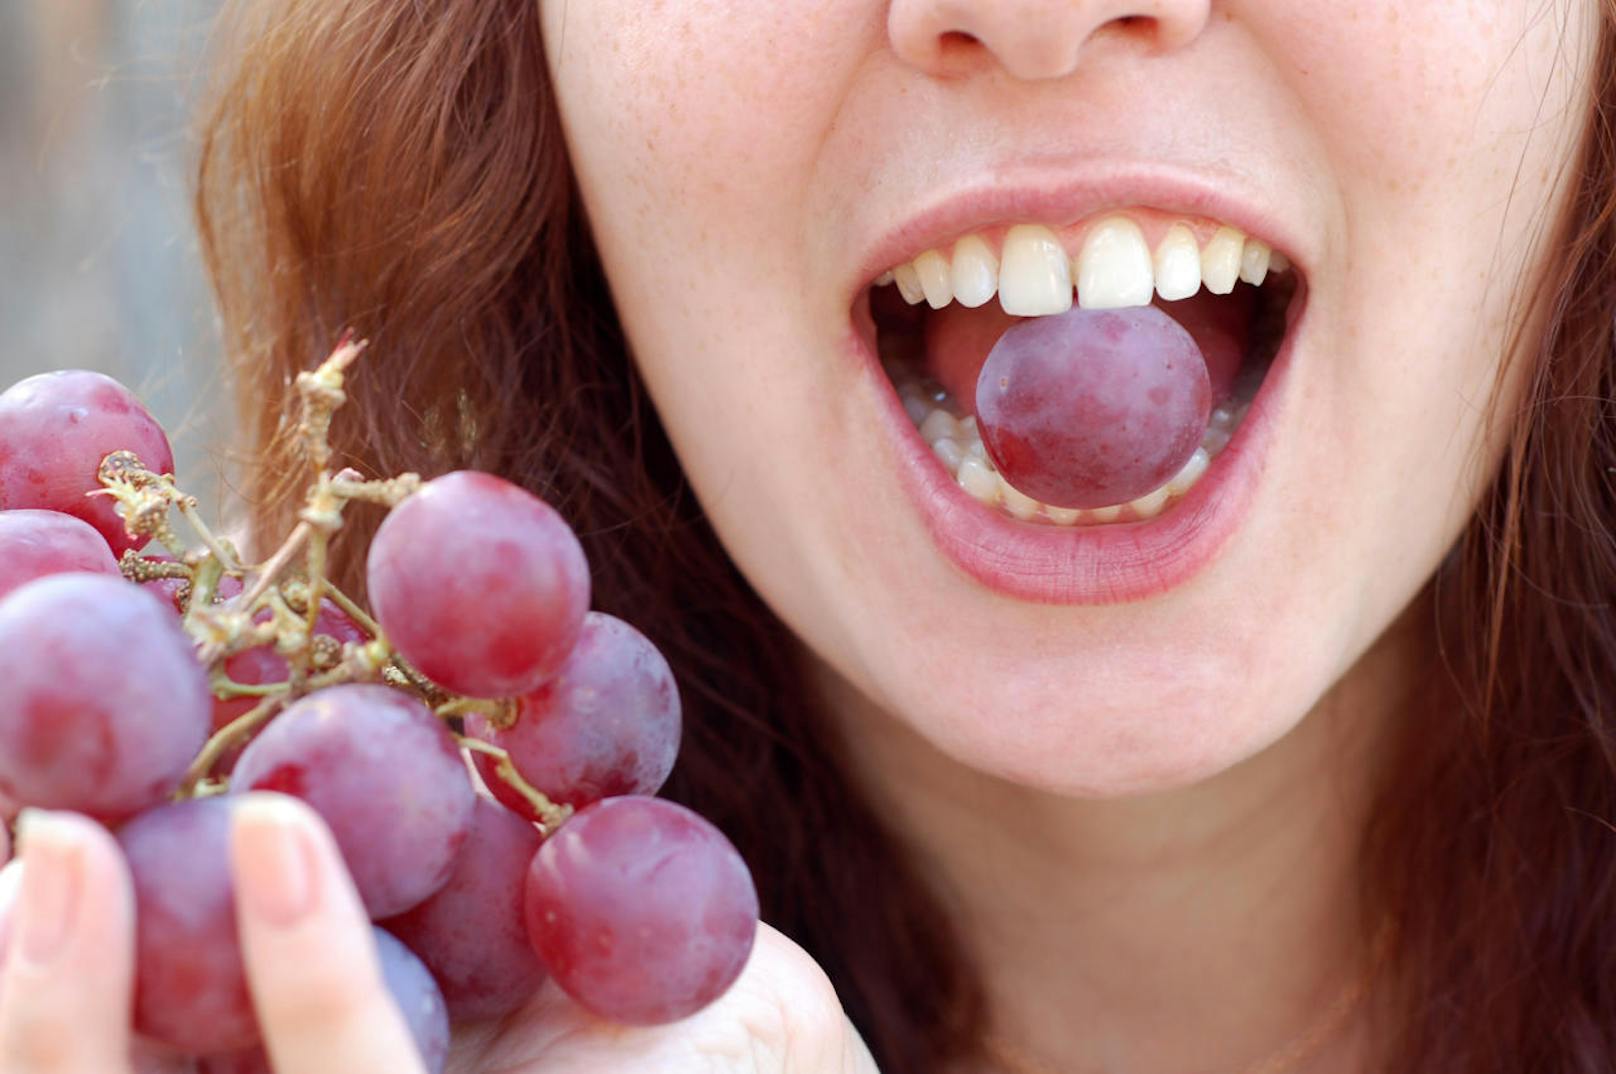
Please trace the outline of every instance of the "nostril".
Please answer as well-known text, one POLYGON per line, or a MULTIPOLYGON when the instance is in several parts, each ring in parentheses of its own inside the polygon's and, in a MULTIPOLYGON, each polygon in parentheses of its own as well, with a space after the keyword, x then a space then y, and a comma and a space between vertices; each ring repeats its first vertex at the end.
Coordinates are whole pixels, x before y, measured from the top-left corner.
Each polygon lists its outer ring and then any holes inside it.
POLYGON ((962 31, 947 31, 938 38, 938 57, 946 62, 967 56, 978 51, 982 43, 975 35, 962 31))

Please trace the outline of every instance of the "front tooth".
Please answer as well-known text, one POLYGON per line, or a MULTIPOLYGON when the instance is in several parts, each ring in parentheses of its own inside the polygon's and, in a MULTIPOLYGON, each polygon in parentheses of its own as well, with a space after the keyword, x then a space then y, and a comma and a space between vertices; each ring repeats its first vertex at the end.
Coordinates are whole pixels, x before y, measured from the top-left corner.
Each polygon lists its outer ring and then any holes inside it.
POLYGON ((1166 487, 1171 494, 1180 495, 1189 490, 1205 472, 1210 462, 1209 453, 1203 448, 1197 448, 1175 477, 1171 479, 1166 487))
POLYGON ((954 296, 951 280, 951 270, 948 260, 937 250, 928 250, 915 260, 914 267, 922 287, 926 301, 934 309, 940 309, 952 302, 954 296))
POLYGON ((1160 513, 1168 498, 1168 487, 1164 486, 1129 503, 1139 519, 1149 519, 1160 513))
POLYGON ((1062 313, 1070 309, 1073 301, 1073 288, 1068 258, 1052 231, 1040 225, 1018 225, 1010 229, 1004 242, 999 285, 1000 302, 1005 313, 1015 316, 1042 316, 1062 313))
POLYGON ((990 505, 996 503, 1001 485, 1000 477, 984 465, 980 459, 967 455, 958 469, 956 480, 967 493, 983 503, 990 505))
POLYGON ((1111 505, 1089 510, 1089 514, 1099 522, 1106 523, 1114 521, 1118 518, 1121 512, 1121 505, 1111 505))
POLYGON ((1252 285, 1261 285, 1270 269, 1271 249, 1267 244, 1258 239, 1248 238, 1244 245, 1239 278, 1252 285))
POLYGON ((1107 309, 1142 306, 1150 304, 1155 285, 1150 251, 1138 226, 1125 217, 1110 217, 1096 224, 1086 236, 1078 261, 1077 300, 1082 309, 1107 309))
POLYGON ((1155 254, 1154 263, 1156 291, 1163 300, 1174 301, 1191 297, 1197 293, 1202 283, 1200 250, 1192 231, 1181 223, 1170 228, 1155 254))
POLYGON ((1230 227, 1221 227, 1201 252, 1201 271, 1204 284, 1210 292, 1217 294, 1227 294, 1231 292, 1239 276, 1245 245, 1245 236, 1240 232, 1230 227))
POLYGON ((988 302, 997 292, 999 284, 999 265, 991 249, 983 239, 973 235, 961 239, 954 247, 951 280, 955 299, 968 308, 976 308, 988 302))
POLYGON ((1062 508, 1046 505, 1043 510, 1050 521, 1058 525, 1067 526, 1075 525, 1080 520, 1082 513, 1080 509, 1070 508, 1062 508))
POLYGON ((1011 515, 1022 520, 1031 520, 1036 516, 1039 506, 1038 502, 1010 485, 1000 476, 1001 485, 999 492, 1002 502, 1011 515))
POLYGON ((924 300, 925 293, 913 263, 907 263, 893 268, 894 281, 897 285, 904 300, 911 305, 915 305, 924 300))

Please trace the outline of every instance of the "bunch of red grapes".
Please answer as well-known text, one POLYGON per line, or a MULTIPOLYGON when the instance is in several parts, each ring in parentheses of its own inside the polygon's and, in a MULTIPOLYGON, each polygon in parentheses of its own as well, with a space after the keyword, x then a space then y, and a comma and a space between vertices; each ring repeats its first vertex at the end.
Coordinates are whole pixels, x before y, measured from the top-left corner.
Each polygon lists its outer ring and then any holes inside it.
POLYGON ((330 360, 299 381, 313 482, 299 528, 266 563, 248 566, 195 516, 195 501, 176 487, 166 434, 128 389, 101 374, 73 370, 30 377, 0 394, 0 799, 8 806, 79 811, 113 828, 131 867, 137 898, 136 1031, 221 1071, 267 1071, 238 945, 229 855, 230 812, 238 794, 267 790, 301 798, 328 823, 373 922, 383 972, 431 1071, 443 1069, 451 1021, 502 1018, 526 1005, 548 977, 594 1015, 625 1024, 658 1024, 686 1017, 723 995, 747 961, 757 925, 758 901, 746 865, 718 829, 684 807, 653 797, 671 770, 680 738, 679 692, 663 655, 627 622, 591 610, 588 564, 573 531, 543 500, 493 475, 460 471, 432 480, 365 481, 352 471, 331 474, 325 436, 346 368, 363 346, 345 339, 330 360), (323 577, 326 548, 350 499, 392 505, 367 553, 371 616, 323 577), (196 527, 203 547, 180 543, 170 523, 171 508, 196 527))

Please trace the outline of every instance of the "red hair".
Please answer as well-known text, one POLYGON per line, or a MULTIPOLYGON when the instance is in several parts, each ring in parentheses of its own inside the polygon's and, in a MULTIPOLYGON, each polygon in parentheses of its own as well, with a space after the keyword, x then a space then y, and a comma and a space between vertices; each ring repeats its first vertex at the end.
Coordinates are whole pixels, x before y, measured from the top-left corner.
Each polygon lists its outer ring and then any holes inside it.
MULTIPOLYGON (((668 794, 701 810, 729 834, 754 868, 767 918, 823 964, 886 1074, 930 1074, 978 1047, 985 1011, 978 980, 935 893, 850 776, 841 744, 815 705, 796 642, 734 568, 696 505, 630 361, 577 200, 546 69, 536 0, 237 0, 226 18, 218 91, 202 125, 196 210, 256 461, 247 478, 252 510, 263 531, 279 531, 294 509, 291 380, 351 324, 374 342, 335 441, 343 462, 371 471, 490 469, 546 496, 576 527, 592 562, 596 606, 632 621, 668 654, 686 700, 687 740, 668 794)), ((1613 1071, 1616 1058, 1616 516, 1616 24, 1607 5, 1590 118, 1535 309, 1545 311, 1517 352, 1534 366, 1503 468, 1458 551, 1432 585, 1443 654, 1365 836, 1362 876, 1366 905, 1396 922, 1388 977, 1399 999, 1390 1070, 1397 1074, 1613 1071)), ((358 587, 364 519, 333 554, 341 581, 358 587)))

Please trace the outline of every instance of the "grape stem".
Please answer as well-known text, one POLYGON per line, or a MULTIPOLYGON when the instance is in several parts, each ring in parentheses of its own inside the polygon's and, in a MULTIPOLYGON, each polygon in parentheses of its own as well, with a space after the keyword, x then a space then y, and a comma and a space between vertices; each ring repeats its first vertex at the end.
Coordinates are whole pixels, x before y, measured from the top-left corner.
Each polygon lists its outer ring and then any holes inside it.
POLYGON ((433 711, 441 718, 450 718, 481 713, 502 729, 507 729, 514 724, 513 706, 509 700, 496 700, 462 697, 456 697, 438 706, 433 711))
POLYGON ((265 698, 251 709, 212 735, 189 767, 176 794, 177 799, 194 797, 198 786, 211 775, 213 769, 224 755, 236 742, 248 738, 273 717, 286 698, 284 691, 265 698))
POLYGON ((457 739, 462 747, 474 753, 481 753, 495 759, 495 770, 498 776, 534 808, 546 836, 550 834, 573 814, 572 806, 562 804, 558 805, 522 777, 505 749, 477 739, 458 734, 457 739))
POLYGON ((194 497, 181 493, 175 488, 176 497, 174 502, 181 516, 197 535, 202 544, 221 566, 225 573, 239 575, 242 571, 242 567, 232 550, 211 531, 197 510, 197 502, 194 497))

